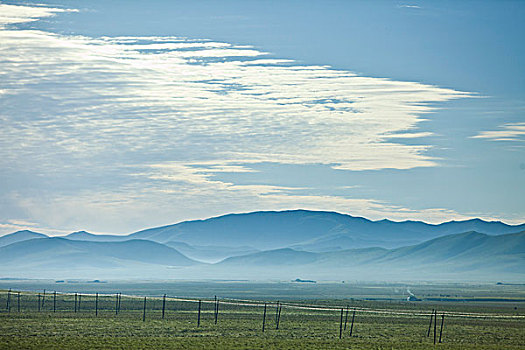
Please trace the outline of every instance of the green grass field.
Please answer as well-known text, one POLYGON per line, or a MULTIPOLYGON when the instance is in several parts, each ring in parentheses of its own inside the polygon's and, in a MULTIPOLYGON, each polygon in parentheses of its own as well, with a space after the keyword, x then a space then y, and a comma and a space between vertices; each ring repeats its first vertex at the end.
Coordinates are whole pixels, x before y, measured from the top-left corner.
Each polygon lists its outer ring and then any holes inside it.
MULTIPOLYGON (((296 297, 284 299, 278 331, 276 327, 276 309, 275 298, 268 301, 265 329, 262 333, 263 305, 223 298, 219 301, 218 321, 216 325, 213 298, 204 300, 201 306, 200 326, 197 325, 198 303, 167 298, 165 316, 162 320, 162 297, 148 297, 146 304, 146 320, 143 321, 143 298, 122 295, 118 316, 115 309, 117 302, 115 295, 101 294, 98 300, 98 316, 95 315, 95 295, 84 294, 75 312, 75 294, 57 294, 55 304, 49 288, 42 306, 42 290, 39 297, 35 292, 20 292, 20 312, 17 292, 11 293, 9 311, 7 307, 7 291, 0 291, 0 349, 270 349, 422 349, 433 348, 433 326, 427 338, 431 309, 438 308, 437 339, 440 331, 441 314, 446 313, 442 341, 435 346, 445 349, 525 349, 525 320, 520 312, 524 302, 407 302, 402 300, 322 299, 296 297), (349 318, 341 339, 339 339, 341 307, 350 306, 349 318), (353 308, 357 309, 354 327, 350 337, 350 324, 353 308), (309 305, 317 308, 305 308, 309 305)), ((482 295, 495 296, 491 293, 472 292, 480 299, 482 295)))

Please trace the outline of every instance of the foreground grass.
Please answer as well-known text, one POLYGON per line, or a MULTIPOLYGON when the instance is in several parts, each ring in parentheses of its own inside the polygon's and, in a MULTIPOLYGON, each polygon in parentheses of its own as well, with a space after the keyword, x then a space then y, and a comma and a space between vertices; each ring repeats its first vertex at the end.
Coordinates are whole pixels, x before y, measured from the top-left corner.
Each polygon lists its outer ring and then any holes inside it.
MULTIPOLYGON (((343 339, 339 339, 339 315, 333 313, 284 310, 281 317, 280 330, 275 329, 275 314, 268 313, 266 333, 261 332, 262 320, 261 310, 226 308, 221 312, 219 322, 215 326, 213 311, 207 310, 202 313, 201 326, 197 327, 195 310, 182 310, 168 314, 167 319, 161 320, 159 312, 151 312, 146 322, 142 322, 142 313, 137 310, 128 310, 116 315, 108 310, 102 310, 97 318, 90 312, 76 313, 64 311, 54 313, 25 311, 0 314, 0 349, 239 349, 426 349, 434 347, 432 336, 427 339, 428 319, 424 317, 412 317, 359 315, 354 326, 353 335, 349 337, 349 326, 343 334, 343 339)), ((451 318, 446 321, 443 343, 436 345, 444 349, 523 349, 525 342, 525 319, 475 319, 451 318)))
POLYGON ((350 318, 347 327, 339 340, 340 310, 312 310, 283 307, 279 329, 276 329, 275 304, 268 304, 266 322, 266 332, 262 332, 263 307, 230 304, 225 300, 221 301, 218 323, 214 323, 214 303, 202 302, 201 323, 197 327, 198 303, 171 299, 166 302, 166 317, 162 320, 162 298, 148 297, 145 322, 143 322, 143 298, 123 296, 120 311, 116 314, 116 296, 100 294, 97 302, 94 295, 82 295, 81 311, 75 312, 75 296, 71 294, 46 294, 44 305, 42 293, 28 292, 10 293, 10 313, 6 308, 8 292, 3 290, 0 295, 0 349, 425 349, 434 348, 432 335, 427 337, 430 309, 439 309, 437 329, 438 338, 442 311, 456 316, 446 315, 442 343, 435 346, 444 349, 525 349, 525 318, 515 318, 522 314, 523 302, 474 303, 470 302, 412 303, 404 302, 330 299, 324 300, 287 300, 297 305, 312 304, 335 308, 345 305, 358 308, 353 332, 350 337, 350 318), (481 313, 484 317, 463 317, 458 314, 481 313), (387 313, 366 312, 360 308, 387 311, 387 313), (95 316, 95 305, 99 310, 95 316))

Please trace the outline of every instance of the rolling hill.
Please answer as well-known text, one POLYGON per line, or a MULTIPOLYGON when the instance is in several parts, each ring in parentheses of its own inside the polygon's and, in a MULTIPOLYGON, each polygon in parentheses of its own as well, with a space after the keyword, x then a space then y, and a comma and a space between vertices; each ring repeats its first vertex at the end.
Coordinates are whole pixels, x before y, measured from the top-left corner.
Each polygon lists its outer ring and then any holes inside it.
POLYGON ((227 258, 217 264, 202 264, 188 258, 174 249, 156 242, 138 239, 119 242, 95 242, 71 240, 63 238, 38 238, 14 243, 0 248, 0 264, 2 277, 8 272, 20 274, 25 277, 58 276, 86 276, 96 277, 109 275, 113 278, 169 278, 202 279, 291 279, 299 277, 310 279, 339 279, 384 280, 400 279, 421 280, 445 279, 450 280, 494 280, 502 278, 519 281, 525 281, 525 232, 499 235, 489 235, 471 231, 437 238, 414 245, 391 249, 374 247, 323 252, 309 252, 286 248, 263 251, 227 258))
POLYGON ((173 266, 190 266, 198 263, 182 255, 177 250, 155 242, 144 240, 130 240, 122 242, 92 242, 71 240, 55 237, 53 238, 32 239, 15 243, 0 248, 0 264, 6 265, 29 266, 50 266, 68 268, 81 265, 92 266, 105 266, 109 268, 117 266, 125 266, 127 262, 135 262, 173 266))
POLYGON ((358 278, 365 279, 389 279, 393 278, 424 279, 444 278, 455 279, 493 279, 499 276, 506 276, 514 280, 525 281, 525 225, 510 226, 500 222, 486 222, 478 219, 434 225, 414 221, 394 222, 386 220, 376 221, 330 212, 295 210, 279 212, 257 212, 245 214, 234 214, 203 220, 191 221, 145 230, 128 235, 96 235, 83 231, 75 232, 64 237, 52 237, 29 231, 20 231, 0 238, 0 278, 18 274, 27 277, 60 275, 67 271, 83 271, 84 275, 106 275, 111 271, 118 278, 194 278, 259 279, 287 278, 328 279, 358 278))
MULTIPOLYGON (((332 212, 297 210, 273 212, 256 212, 241 214, 231 214, 204 220, 187 221, 171 225, 143 230, 127 235, 99 235, 81 231, 72 233, 63 237, 72 240, 107 242, 140 239, 153 241, 164 244, 168 243, 187 252, 205 259, 213 260, 233 254, 283 248, 316 252, 325 252, 329 251, 371 247, 393 248, 416 244, 431 239, 446 235, 471 231, 493 235, 519 232, 525 230, 525 224, 511 226, 501 222, 488 222, 478 219, 462 221, 452 221, 435 225, 417 221, 396 222, 388 220, 371 221, 365 218, 332 212)), ((0 238, 0 246, 27 239, 47 236, 29 231, 20 231, 0 238)))
POLYGON ((251 269, 258 271, 276 267, 280 270, 298 271, 316 276, 337 271, 342 277, 348 271, 370 271, 372 275, 378 271, 389 273, 404 273, 405 277, 420 277, 430 273, 443 273, 468 276, 471 272, 480 275, 487 274, 487 278, 491 278, 498 274, 520 274, 525 277, 523 269, 525 265, 525 231, 518 233, 493 236, 475 232, 469 232, 444 236, 415 245, 393 249, 376 248, 354 249, 321 253, 310 253, 289 249, 283 249, 273 250, 226 259, 218 264, 227 267, 247 272, 251 269))
POLYGON ((93 241, 99 242, 103 242, 122 241, 129 240, 130 238, 126 236, 116 235, 110 235, 94 234, 84 231, 78 231, 69 234, 63 237, 70 240, 93 241))
POLYGON ((0 237, 0 247, 6 246, 11 244, 14 243, 31 239, 40 238, 45 238, 49 237, 43 234, 27 230, 21 230, 23 231, 19 231, 9 234, 0 237))
POLYGON ((298 210, 275 212, 256 212, 244 214, 232 214, 204 220, 188 221, 177 224, 140 231, 130 235, 129 237, 152 240, 162 243, 173 241, 183 242, 192 245, 210 245, 236 247, 247 246, 259 250, 265 250, 292 247, 299 250, 320 250, 359 248, 377 246, 392 248, 415 244, 445 235, 472 231, 496 235, 524 231, 525 224, 513 226, 498 222, 488 222, 477 219, 462 221, 453 221, 436 225, 415 221, 394 222, 389 220, 372 221, 364 218, 331 212, 298 210))

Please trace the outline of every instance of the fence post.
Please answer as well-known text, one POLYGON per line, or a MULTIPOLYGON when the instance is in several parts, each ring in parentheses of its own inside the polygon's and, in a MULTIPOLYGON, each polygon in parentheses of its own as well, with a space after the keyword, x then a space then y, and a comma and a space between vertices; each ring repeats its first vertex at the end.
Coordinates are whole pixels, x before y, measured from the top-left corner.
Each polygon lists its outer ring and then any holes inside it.
POLYGON ((79 294, 75 293, 74 306, 74 312, 77 313, 77 303, 78 295, 79 294))
POLYGON ((278 331, 279 327, 279 326, 281 314, 282 305, 280 303, 279 305, 278 316, 277 321, 276 328, 278 331))
POLYGON ((198 317, 197 324, 198 328, 200 326, 201 310, 201 303, 202 303, 200 299, 198 302, 198 317))
POLYGON ((20 299, 21 295, 20 297, 20 292, 18 292, 17 297, 17 310, 20 314, 21 309, 20 311, 20 299))
POLYGON ((339 338, 340 339, 342 338, 343 324, 343 318, 344 310, 345 309, 341 308, 340 321, 339 338))
POLYGON ((162 319, 166 318, 165 317, 165 312, 166 298, 166 294, 164 294, 163 297, 162 312, 162 319))
POLYGON ((433 335, 434 337, 433 341, 434 339, 434 344, 436 344, 436 336, 437 320, 437 310, 435 310, 434 313, 434 331, 433 335))
POLYGON ((121 293, 118 293, 118 310, 120 313, 121 307, 121 302, 122 296, 121 298, 121 293))
POLYGON ((347 304, 346 311, 344 325, 344 329, 345 331, 347 327, 348 315, 349 311, 349 307, 347 304))
POLYGON ((262 330, 263 334, 265 330, 265 324, 266 314, 267 308, 267 304, 265 301, 264 307, 263 318, 262 330))
POLYGON ((355 317, 356 311, 354 308, 353 312, 351 325, 350 330, 350 336, 352 336, 354 324, 355 317))
POLYGON ((443 312, 442 316, 440 329, 439 342, 440 344, 442 341, 442 337, 444 322, 445 315, 443 312))
POLYGON ((38 293, 38 312, 42 311, 41 310, 41 295, 42 294, 38 293))
POLYGON ((146 297, 144 297, 143 308, 143 322, 145 322, 146 316, 146 297))
POLYGON ((430 321, 427 333, 427 337, 431 336, 430 335, 431 328, 434 314, 434 309, 432 309, 431 318, 430 316, 430 321))
POLYGON ((56 310, 56 291, 54 291, 53 298, 53 311, 55 314, 56 310))
POLYGON ((8 291, 7 298, 6 309, 9 313, 10 312, 11 306, 11 289, 9 289, 8 291))
POLYGON ((216 319, 217 307, 217 297, 215 294, 214 299, 214 319, 216 319))
POLYGON ((280 302, 278 300, 276 306, 275 322, 277 325, 278 321, 278 317, 279 309, 280 302))
POLYGON ((216 325, 218 321, 219 309, 220 300, 218 299, 217 298, 216 309, 215 323, 216 325))
POLYGON ((45 301, 46 291, 44 288, 43 292, 42 301, 42 307, 43 309, 45 305, 45 301))
POLYGON ((115 298, 115 315, 118 315, 118 307, 119 295, 120 294, 116 293, 115 298))
POLYGON ((98 315, 98 293, 96 293, 95 307, 96 315, 97 317, 98 315))

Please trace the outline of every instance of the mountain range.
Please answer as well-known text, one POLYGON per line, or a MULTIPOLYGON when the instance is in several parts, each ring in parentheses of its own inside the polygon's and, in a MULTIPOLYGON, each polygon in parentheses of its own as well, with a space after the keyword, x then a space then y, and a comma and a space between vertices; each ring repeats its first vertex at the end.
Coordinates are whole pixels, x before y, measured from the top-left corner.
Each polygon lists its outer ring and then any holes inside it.
POLYGON ((0 277, 54 277, 173 278, 187 278, 191 279, 214 278, 274 279, 295 277, 321 279, 388 279, 393 278, 416 279, 457 279, 491 280, 503 278, 525 281, 525 224, 515 225, 479 220, 453 221, 437 225, 414 221, 395 222, 387 220, 375 221, 332 212, 295 210, 279 212, 258 212, 243 214, 232 214, 205 220, 187 221, 172 225, 149 229, 126 235, 97 235, 83 231, 75 232, 63 237, 49 237, 43 234, 29 231, 21 231, 0 237, 0 277))

